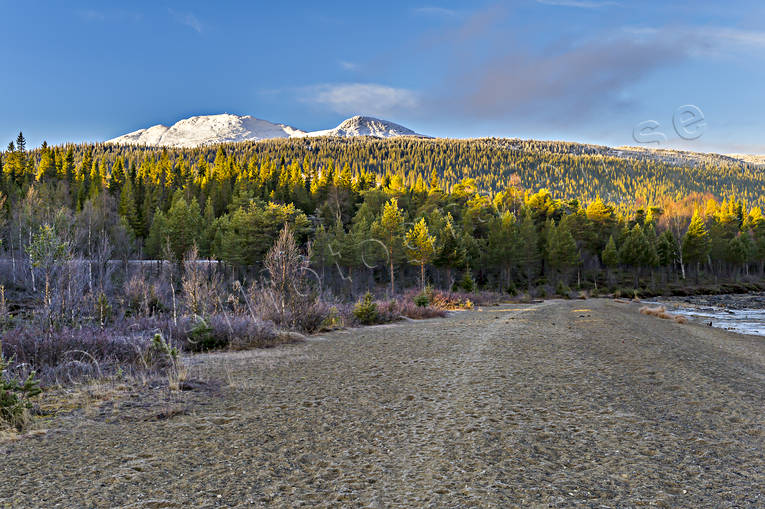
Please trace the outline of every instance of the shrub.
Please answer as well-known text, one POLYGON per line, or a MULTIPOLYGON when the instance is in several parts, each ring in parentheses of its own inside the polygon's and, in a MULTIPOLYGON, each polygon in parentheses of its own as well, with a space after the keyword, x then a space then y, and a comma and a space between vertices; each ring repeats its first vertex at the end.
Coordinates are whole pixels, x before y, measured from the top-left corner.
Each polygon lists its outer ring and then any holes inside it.
POLYGON ((327 324, 332 321, 331 317, 333 306, 315 297, 303 296, 303 303, 299 304, 295 301, 289 306, 282 309, 274 293, 269 289, 260 289, 253 292, 256 305, 253 315, 271 322, 281 328, 307 333, 311 333, 331 327, 327 324))
POLYGON ((419 307, 427 307, 430 303, 430 297, 425 292, 421 292, 414 297, 414 304, 419 307))
POLYGON ((571 289, 561 281, 558 281, 557 285, 556 286, 556 294, 562 296, 566 298, 568 298, 571 292, 571 289))
POLYGON ((321 322, 319 330, 332 330, 337 329, 343 327, 343 319, 340 312, 336 306, 331 306, 329 310, 325 317, 321 322))
POLYGON ((2 346, 0 343, 0 424, 8 425, 21 432, 29 421, 29 411, 31 407, 31 399, 41 393, 39 382, 35 376, 35 372, 31 372, 25 379, 21 379, 9 372, 13 360, 6 360, 2 353, 2 346))
POLYGON ((203 317, 195 316, 193 323, 187 331, 185 337, 186 343, 191 351, 199 352, 224 347, 228 345, 229 339, 223 330, 214 331, 203 317))
POLYGON ((159 297, 156 285, 148 284, 142 274, 136 274, 127 281, 124 286, 125 312, 127 316, 133 315, 137 316, 155 314, 163 311, 164 307, 159 297))
POLYGON ((377 323, 380 317, 378 307, 371 293, 367 291, 362 300, 357 303, 354 308, 354 315, 361 324, 368 325, 377 323))
MULTIPOLYGON (((425 295, 428 297, 428 305, 439 310, 449 310, 464 309, 470 307, 466 304, 471 300, 467 298, 467 294, 462 293, 437 290, 430 288, 425 295)), ((413 300, 417 304, 417 296, 415 296, 413 300)))
POLYGON ((472 277, 471 271, 469 267, 465 271, 462 278, 453 286, 453 290, 461 289, 464 291, 469 293, 475 291, 475 283, 472 277))
POLYGON ((233 316, 221 314, 217 314, 203 319, 199 317, 184 317, 179 319, 177 325, 172 320, 166 319, 157 323, 157 327, 165 337, 173 338, 184 350, 198 352, 221 348, 242 349, 274 346, 286 341, 275 329, 273 323, 250 318, 249 316, 233 316))
POLYGON ((422 319, 439 317, 443 317, 446 315, 445 311, 426 306, 417 305, 406 301, 403 302, 391 301, 396 303, 395 312, 399 317, 402 316, 413 319, 422 319))
POLYGON ((75 381, 89 378, 110 376, 120 370, 124 372, 158 372, 164 369, 164 365, 147 364, 148 351, 151 347, 153 322, 144 326, 122 322, 105 329, 95 325, 68 329, 54 330, 43 329, 35 326, 20 326, 6 332, 2 339, 3 347, 8 358, 12 358, 14 366, 28 373, 32 370, 36 371, 43 385, 75 381))

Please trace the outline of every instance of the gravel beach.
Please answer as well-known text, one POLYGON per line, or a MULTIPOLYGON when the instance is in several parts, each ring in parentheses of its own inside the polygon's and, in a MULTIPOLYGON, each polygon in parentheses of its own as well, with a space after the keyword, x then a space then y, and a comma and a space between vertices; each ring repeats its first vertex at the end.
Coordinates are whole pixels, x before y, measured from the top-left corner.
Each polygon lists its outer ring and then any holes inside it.
POLYGON ((59 414, 46 425, 48 433, 0 444, 0 507, 228 507, 232 506, 389 507, 761 507, 765 506, 765 338, 739 335, 695 324, 681 324, 637 313, 638 304, 595 299, 506 305, 455 313, 447 318, 347 330, 311 337, 306 342, 266 350, 199 355, 188 358, 192 390, 171 393, 162 387, 125 394, 83 410, 59 414))

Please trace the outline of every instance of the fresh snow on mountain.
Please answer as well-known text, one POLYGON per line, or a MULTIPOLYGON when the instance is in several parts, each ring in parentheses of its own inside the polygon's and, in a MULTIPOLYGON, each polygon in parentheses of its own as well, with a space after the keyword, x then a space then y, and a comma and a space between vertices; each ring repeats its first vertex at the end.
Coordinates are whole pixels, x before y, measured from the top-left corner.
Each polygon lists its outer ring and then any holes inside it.
POLYGON ((370 117, 356 116, 344 121, 334 129, 306 132, 284 124, 278 124, 248 116, 241 116, 229 114, 197 116, 179 121, 170 127, 159 125, 129 133, 107 141, 115 144, 180 147, 194 147, 213 144, 279 138, 313 136, 336 136, 340 137, 371 136, 384 138, 399 136, 422 136, 407 128, 391 122, 370 117))
POLYGON ((425 137, 403 126, 388 121, 366 116, 354 116, 344 121, 333 129, 314 131, 306 134, 309 136, 335 136, 342 137, 371 136, 384 138, 400 136, 410 136, 425 137))
POLYGON ((197 116, 179 121, 170 127, 159 125, 133 132, 107 141, 107 143, 181 147, 193 147, 212 144, 276 138, 284 138, 297 135, 302 136, 308 133, 287 125, 274 123, 249 116, 241 116, 229 114, 197 116))

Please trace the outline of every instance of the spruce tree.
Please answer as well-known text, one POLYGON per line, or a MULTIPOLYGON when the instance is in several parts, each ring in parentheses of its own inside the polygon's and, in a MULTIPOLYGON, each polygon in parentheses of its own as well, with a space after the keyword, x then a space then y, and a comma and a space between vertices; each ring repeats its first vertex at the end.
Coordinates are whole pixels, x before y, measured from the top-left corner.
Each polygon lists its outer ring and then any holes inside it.
POLYGON ((527 210, 519 226, 519 239, 518 262, 526 276, 529 292, 531 295, 533 279, 539 269, 539 265, 541 256, 538 246, 539 239, 534 220, 529 210, 527 210))
POLYGON ((697 281, 701 263, 706 262, 710 249, 710 244, 708 232, 703 220, 698 211, 695 211, 692 218, 687 231, 684 236, 682 242, 682 250, 684 262, 689 264, 695 263, 697 268, 696 273, 697 281))
POLYGON ((610 235, 607 243, 602 253, 602 259, 603 263, 608 269, 612 269, 619 265, 619 257, 613 235, 610 235))
POLYGON ((26 150, 26 142, 25 137, 24 137, 22 132, 19 132, 19 133, 16 140, 16 149, 18 153, 24 154, 26 150))

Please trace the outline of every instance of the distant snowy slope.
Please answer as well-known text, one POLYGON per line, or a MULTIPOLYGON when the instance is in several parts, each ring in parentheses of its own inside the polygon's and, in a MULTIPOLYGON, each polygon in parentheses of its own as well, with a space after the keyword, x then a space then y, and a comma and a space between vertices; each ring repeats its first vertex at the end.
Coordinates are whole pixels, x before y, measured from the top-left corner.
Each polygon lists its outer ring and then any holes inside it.
POLYGON ((339 125, 332 129, 309 132, 306 136, 336 136, 340 137, 371 136, 384 138, 400 136, 414 136, 423 137, 423 136, 403 126, 388 121, 366 116, 354 116, 344 121, 339 125))
POLYGON ((212 144, 287 137, 305 135, 305 132, 287 125, 274 123, 249 116, 241 116, 229 114, 197 116, 181 120, 170 127, 159 125, 133 132, 107 141, 107 143, 181 147, 193 147, 212 144))
POLYGON ((426 137, 407 128, 389 121, 363 116, 355 116, 344 121, 335 128, 311 132, 306 132, 287 125, 274 123, 249 116, 241 116, 229 114, 196 116, 181 120, 170 127, 159 125, 129 133, 107 141, 107 143, 136 145, 180 147, 187 148, 222 143, 264 140, 262 139, 314 136, 332 136, 343 137, 370 136, 382 138, 401 136, 409 136, 426 137))
POLYGON ((169 127, 162 125, 156 125, 146 129, 141 129, 124 135, 107 142, 122 144, 153 145, 159 145, 163 136, 169 129, 169 127))

